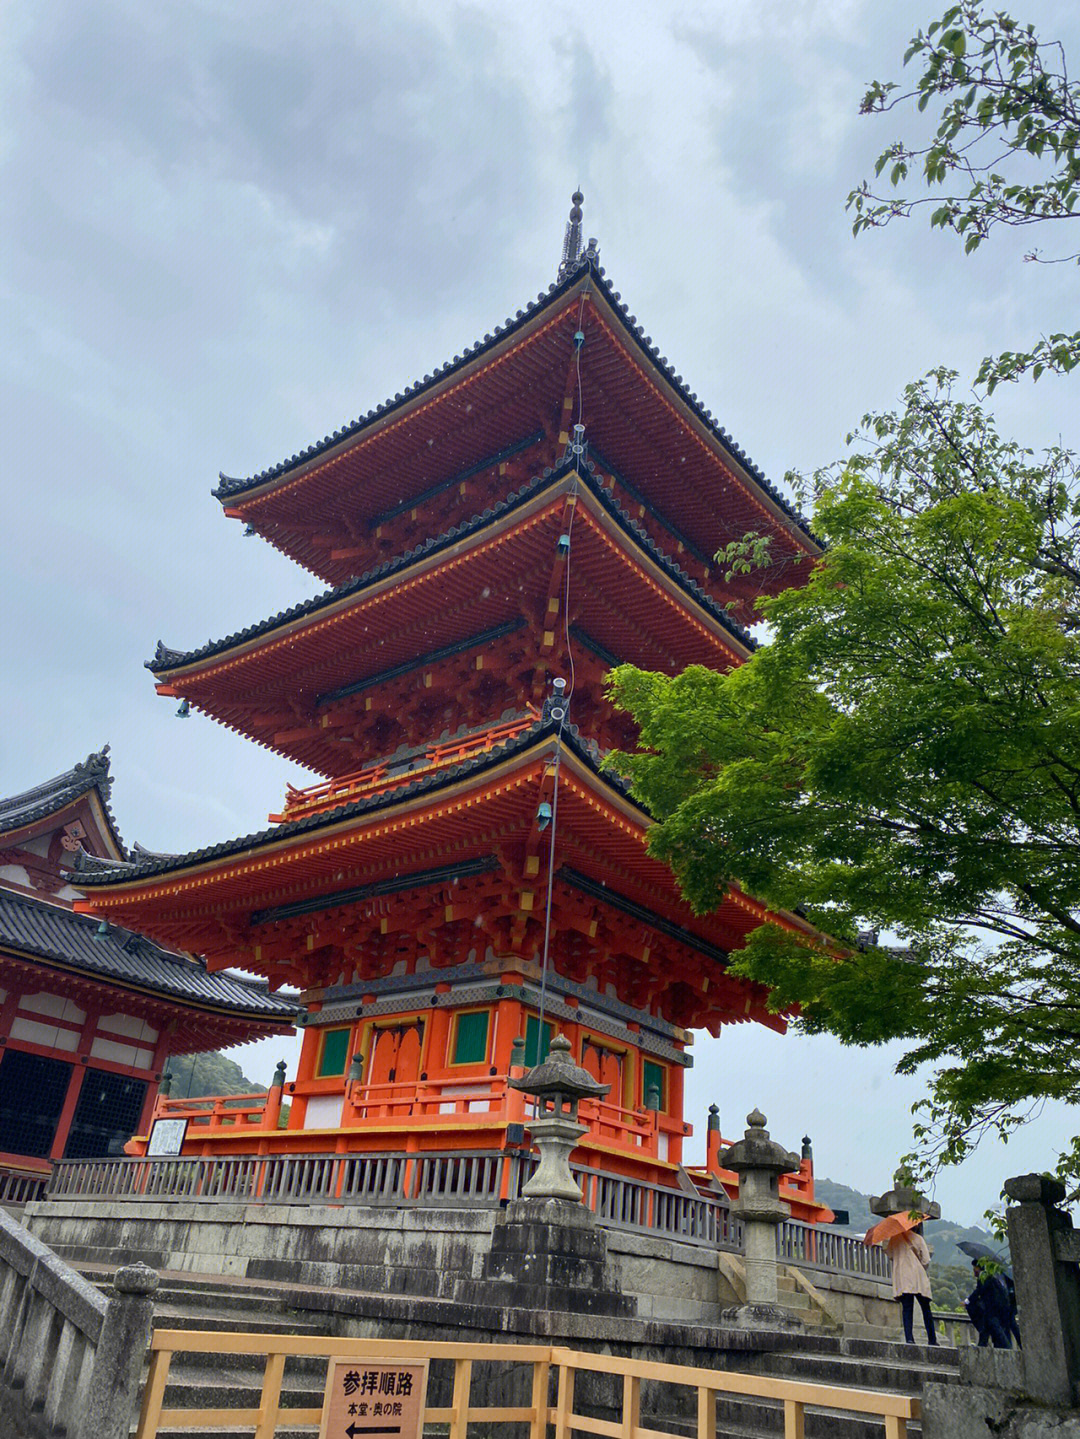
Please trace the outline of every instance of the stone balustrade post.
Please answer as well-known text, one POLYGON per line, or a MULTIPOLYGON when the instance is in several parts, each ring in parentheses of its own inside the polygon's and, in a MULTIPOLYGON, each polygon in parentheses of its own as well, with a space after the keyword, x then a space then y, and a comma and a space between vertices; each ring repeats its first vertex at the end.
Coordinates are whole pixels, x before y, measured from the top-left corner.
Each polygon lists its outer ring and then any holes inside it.
POLYGON ((134 1419, 143 1364, 151 1334, 154 1301, 153 1296, 158 1284, 158 1275, 145 1265, 138 1263, 117 1269, 114 1278, 114 1295, 109 1299, 96 1348, 91 1379, 75 1432, 78 1439, 127 1439, 134 1419))
POLYGON ((1077 1401, 1080 1376, 1080 1235, 1074 1230, 1071 1217, 1057 1206, 1065 1198, 1065 1187, 1059 1181, 1036 1173, 1009 1179, 1004 1186, 1007 1197, 1015 1202, 1005 1210, 1023 1343, 1024 1388, 1033 1399, 1046 1404, 1074 1405, 1077 1401))
POLYGON ((720 1165, 740 1175, 739 1195, 731 1209, 743 1222, 746 1281, 746 1304, 739 1318, 754 1324, 788 1322, 789 1318, 779 1305, 777 1243, 777 1227, 789 1217, 789 1206, 778 1197, 779 1175, 799 1170, 800 1158, 773 1141, 765 1127, 766 1117, 757 1109, 748 1114, 744 1137, 719 1155, 720 1165))
POLYGON ((1045 1175, 1029 1174, 1006 1180, 1003 1190, 1010 1201, 1005 1216, 1024 1349, 965 1348, 960 1355, 959 1382, 927 1382, 923 1388, 922 1432, 925 1439, 983 1439, 991 1433, 1010 1439, 1077 1433, 1080 1422, 1077 1408, 1080 1386, 1080 1233, 1074 1229, 1070 1216, 1058 1207, 1065 1196, 1065 1185, 1045 1175))

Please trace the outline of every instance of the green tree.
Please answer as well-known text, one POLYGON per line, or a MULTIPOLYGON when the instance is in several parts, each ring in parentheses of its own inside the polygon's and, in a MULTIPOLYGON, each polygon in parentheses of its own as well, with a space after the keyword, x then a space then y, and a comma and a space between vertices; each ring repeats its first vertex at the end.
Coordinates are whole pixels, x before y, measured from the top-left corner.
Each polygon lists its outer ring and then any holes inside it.
MULTIPOLYGON (((910 88, 891 82, 873 82, 862 101, 863 114, 884 113, 913 106, 934 116, 934 134, 919 144, 896 140, 881 153, 875 171, 896 190, 904 190, 912 177, 920 174, 931 195, 878 193, 866 180, 848 196, 856 234, 931 205, 930 225, 957 233, 970 253, 997 228, 1041 226, 1080 218, 1080 85, 1070 80, 1061 44, 1040 42, 1031 25, 1021 25, 1003 12, 986 10, 977 0, 965 0, 912 38, 904 59, 922 67, 910 88)), ((1030 371, 1036 379, 1044 370, 1069 371, 1080 361, 1080 332, 1045 335, 1027 352, 1007 352, 985 360, 979 377, 989 388, 1030 371)), ((1077 261, 1071 229, 1065 250, 1054 261, 1077 261)), ((1038 250, 1025 258, 1041 260, 1038 250)))
MULTIPOLYGON (((799 1010, 799 1025, 859 1045, 907 1039, 901 1072, 932 1064, 936 1075, 919 1135, 935 1162, 957 1162, 988 1124, 1004 1133, 1047 1096, 1080 1103, 1080 510, 1077 459, 1060 449, 1038 456, 1001 437, 980 407, 953 399, 953 376, 943 372, 909 388, 900 412, 866 417, 846 462, 812 477, 815 525, 828 547, 805 584, 761 603, 772 636, 746 664, 726 676, 695 666, 676 679, 620 667, 611 678, 612 696, 641 726, 640 752, 613 760, 659 821, 650 834, 650 850, 673 867, 689 900, 704 912, 733 880, 778 910, 800 910, 829 939, 815 943, 772 922, 756 930, 731 967, 770 987, 776 1010, 799 1010), (860 941, 860 930, 882 928, 899 935, 900 949, 860 941)), ((751 536, 728 553, 734 567, 759 561, 761 544, 751 536)))

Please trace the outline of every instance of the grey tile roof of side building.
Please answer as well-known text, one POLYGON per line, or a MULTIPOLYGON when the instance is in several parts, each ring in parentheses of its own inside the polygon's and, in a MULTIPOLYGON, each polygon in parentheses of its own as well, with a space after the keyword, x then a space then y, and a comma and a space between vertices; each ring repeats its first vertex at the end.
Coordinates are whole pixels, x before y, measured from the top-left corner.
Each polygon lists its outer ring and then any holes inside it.
POLYGON ((68 770, 23 792, 0 799, 0 834, 25 827, 61 810, 92 790, 96 790, 118 847, 123 848, 109 802, 112 784, 110 771, 109 746, 105 745, 100 751, 90 754, 87 759, 68 770))
POLYGON ((807 521, 769 480, 727 431, 723 429, 667 361, 608 281, 596 248, 590 244, 575 261, 569 263, 565 277, 551 284, 547 291, 464 352, 354 421, 280 463, 248 478, 232 478, 222 474, 212 494, 223 503, 278 477, 337 446, 342 440, 356 435, 414 397, 431 388, 509 336, 573 287, 588 270, 632 339, 658 369, 722 447, 782 511, 814 544, 818 543, 807 521))
MULTIPOLYGON (((470 774, 495 765, 559 731, 561 723, 552 717, 553 701, 548 700, 538 720, 526 730, 487 751, 412 780, 405 774, 399 786, 343 803, 333 809, 279 824, 268 829, 177 856, 149 857, 144 854, 126 862, 109 862, 78 853, 72 879, 78 886, 90 889, 99 885, 124 883, 154 874, 176 871, 340 823, 454 784, 470 774)), ((597 775, 601 774, 602 757, 598 745, 581 735, 576 726, 562 722, 562 738, 567 747, 597 775)), ((603 772, 602 779, 646 816, 646 809, 630 795, 628 786, 612 772, 603 772)))
POLYGON ((111 925, 106 932, 99 933, 100 921, 45 901, 0 890, 0 946, 92 974, 99 979, 151 990, 171 1000, 185 1000, 205 1007, 290 1023, 298 1010, 295 1002, 270 992, 265 984, 222 973, 209 973, 201 961, 172 953, 144 937, 111 925))
POLYGON ((301 617, 312 614, 419 560, 480 531, 483 527, 577 469, 582 481, 622 528, 680 587, 749 652, 756 647, 751 635, 684 570, 663 551, 641 525, 593 477, 594 466, 587 459, 583 466, 572 458, 544 471, 481 513, 362 574, 232 634, 185 652, 169 648, 159 640, 154 658, 145 664, 152 673, 161 673, 220 653, 301 617))

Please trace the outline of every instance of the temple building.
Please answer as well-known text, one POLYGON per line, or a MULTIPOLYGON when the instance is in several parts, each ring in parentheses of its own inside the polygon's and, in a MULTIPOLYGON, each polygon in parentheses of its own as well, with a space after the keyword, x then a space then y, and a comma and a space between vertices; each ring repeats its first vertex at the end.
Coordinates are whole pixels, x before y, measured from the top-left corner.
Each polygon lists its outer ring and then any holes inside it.
MULTIPOLYGON (((216 493, 226 515, 291 557, 328 586, 313 599, 189 652, 160 646, 149 665, 161 694, 316 772, 318 783, 290 791, 265 830, 180 856, 79 856, 80 911, 205 955, 209 971, 236 966, 301 989, 306 1029, 286 1130, 254 1108, 242 1119, 162 1098, 154 1117, 185 1115, 185 1153, 340 1153, 501 1150, 523 1143, 524 1103, 507 1079, 541 1057, 556 1030, 569 1038, 575 1059, 611 1089, 604 1101, 584 1101, 579 1163, 664 1186, 683 1182, 683 1084, 693 1029, 751 1022, 782 1028, 762 989, 730 974, 727 957, 768 914, 763 905, 733 888, 707 917, 694 914, 668 870, 646 852, 650 817, 602 762, 610 748, 633 746, 634 724, 605 697, 604 675, 620 661, 673 675, 692 663, 724 671, 746 659, 759 576, 727 578, 714 553, 752 529, 773 542, 766 585, 796 584, 820 550, 813 535, 643 334, 600 266, 595 241, 582 246, 580 196, 575 196, 557 282, 525 309, 393 399, 277 466, 246 479, 222 478, 216 493)), ((799 1216, 819 1218, 809 1162, 782 1186, 799 1216)), ((817 938, 798 915, 772 914, 776 922, 817 938)), ((738 1179, 713 1171, 733 1193, 738 1179)))
POLYGON ((110 863, 126 857, 109 805, 111 781, 107 748, 53 779, 0 802, 0 1202, 36 1198, 50 1173, 50 1159, 118 1155, 132 1132, 149 1122, 158 1082, 169 1056, 241 1044, 261 1036, 289 1033, 295 1018, 295 1003, 270 993, 266 985, 221 973, 210 973, 199 959, 164 948, 137 933, 73 912, 81 893, 64 873, 77 851, 110 863))

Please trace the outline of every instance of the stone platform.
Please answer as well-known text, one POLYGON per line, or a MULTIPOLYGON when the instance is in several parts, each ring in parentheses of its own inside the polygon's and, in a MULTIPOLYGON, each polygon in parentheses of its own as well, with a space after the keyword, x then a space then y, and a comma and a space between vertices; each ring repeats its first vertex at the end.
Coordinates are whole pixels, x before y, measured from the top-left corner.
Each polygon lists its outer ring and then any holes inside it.
MULTIPOLYGON (((116 1264, 138 1258, 155 1269, 260 1280, 283 1285, 350 1289, 372 1294, 407 1294, 436 1299, 475 1298, 474 1285, 483 1279, 502 1208, 476 1202, 451 1206, 368 1207, 356 1205, 242 1203, 175 1199, 165 1201, 102 1199, 81 1195, 37 1201, 27 1206, 23 1220, 29 1229, 70 1263, 116 1264)), ((608 1259, 619 1271, 621 1292, 633 1300, 639 1318, 695 1324, 720 1324, 723 1313, 743 1303, 738 1256, 653 1233, 604 1225, 608 1259)), ((898 1333, 898 1313, 888 1285, 866 1277, 813 1271, 808 1280, 818 1299, 807 1297, 807 1278, 782 1265, 782 1302, 809 1323, 841 1324, 849 1334, 883 1337, 898 1333)))

